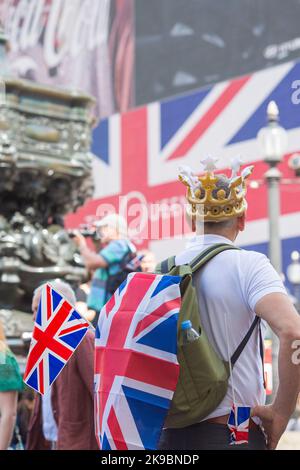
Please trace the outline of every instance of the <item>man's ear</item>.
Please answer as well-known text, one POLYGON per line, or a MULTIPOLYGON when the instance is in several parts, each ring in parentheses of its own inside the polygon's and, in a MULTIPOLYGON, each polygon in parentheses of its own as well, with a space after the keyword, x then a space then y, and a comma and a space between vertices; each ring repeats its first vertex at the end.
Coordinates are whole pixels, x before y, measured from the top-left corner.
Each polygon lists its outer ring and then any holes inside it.
POLYGON ((245 223, 246 217, 245 212, 242 216, 238 217, 238 230, 242 232, 243 230, 244 232, 245 227, 245 223))

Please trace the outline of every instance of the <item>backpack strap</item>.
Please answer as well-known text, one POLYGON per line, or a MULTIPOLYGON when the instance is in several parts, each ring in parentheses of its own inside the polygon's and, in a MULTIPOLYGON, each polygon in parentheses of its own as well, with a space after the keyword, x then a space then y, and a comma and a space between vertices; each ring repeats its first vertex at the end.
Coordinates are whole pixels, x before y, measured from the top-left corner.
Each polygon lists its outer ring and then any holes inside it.
MULTIPOLYGON (((230 244, 219 243, 221 244, 216 244, 209 247, 191 261, 189 264, 193 273, 196 271, 212 258, 223 251, 231 249, 241 249, 230 244)), ((164 274, 168 273, 172 268, 176 267, 175 256, 173 256, 166 259, 158 264, 155 271, 164 274)))
POLYGON ((233 368, 251 337, 253 332, 258 325, 259 337, 259 345, 263 371, 263 378, 264 388, 266 388, 265 376, 264 367, 264 350, 262 333, 261 328, 261 318, 257 316, 256 315, 248 331, 237 348, 236 350, 231 357, 230 361, 231 361, 232 368, 233 368))
POLYGON ((224 251, 231 250, 240 250, 240 248, 230 244, 220 243, 211 246, 195 257, 189 264, 193 273, 194 273, 199 269, 202 267, 209 261, 218 254, 224 251))
POLYGON ((259 323, 260 325, 260 318, 256 315, 248 331, 233 354, 231 358, 231 362, 232 366, 234 366, 248 342, 251 337, 254 330, 259 323))
POLYGON ((166 259, 157 265, 156 269, 155 270, 156 272, 160 272, 162 274, 167 274, 170 270, 176 266, 175 257, 176 256, 173 256, 166 259))
POLYGON ((260 354, 262 363, 263 375, 263 384, 265 389, 267 388, 265 372, 264 361, 264 345, 262 333, 261 328, 261 320, 260 318, 259 325, 259 340, 260 354))
MULTIPOLYGON (((123 271, 126 270, 126 267, 129 262, 135 257, 137 252, 136 251, 135 247, 131 242, 126 240, 127 248, 127 249, 120 261, 119 260, 112 263, 110 264, 113 265, 118 265, 119 263, 119 271, 123 271)), ((106 267, 109 268, 109 267, 110 266, 106 267)))

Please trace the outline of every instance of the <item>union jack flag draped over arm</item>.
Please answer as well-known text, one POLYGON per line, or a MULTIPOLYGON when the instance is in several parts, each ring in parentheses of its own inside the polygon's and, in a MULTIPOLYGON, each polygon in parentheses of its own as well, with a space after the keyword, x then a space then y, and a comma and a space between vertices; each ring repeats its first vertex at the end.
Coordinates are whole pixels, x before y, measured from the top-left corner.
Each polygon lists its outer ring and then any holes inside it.
POLYGON ((74 310, 73 306, 48 284, 42 290, 41 299, 39 305, 34 327, 32 339, 27 361, 24 377, 24 382, 42 395, 46 393, 86 334, 89 324, 74 310))
POLYGON ((99 447, 104 450, 130 450, 156 449, 165 418, 177 384, 179 372, 177 357, 177 320, 181 303, 180 290, 180 277, 140 273, 132 273, 128 277, 101 311, 96 332, 95 349, 95 428, 99 447))

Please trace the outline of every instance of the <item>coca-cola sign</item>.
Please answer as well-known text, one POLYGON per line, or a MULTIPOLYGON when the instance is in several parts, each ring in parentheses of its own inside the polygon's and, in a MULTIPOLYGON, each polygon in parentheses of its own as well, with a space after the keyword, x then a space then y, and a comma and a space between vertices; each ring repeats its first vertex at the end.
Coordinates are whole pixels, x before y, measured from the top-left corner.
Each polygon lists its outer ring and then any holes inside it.
POLYGON ((101 118, 119 110, 124 110, 132 105, 132 77, 134 62, 133 1, 120 2, 115 0, 0 0, 1 4, 0 18, 10 43, 9 59, 12 74, 49 84, 81 89, 90 93, 97 98, 97 113, 101 118), (121 58, 120 49, 128 59, 125 64, 121 58))

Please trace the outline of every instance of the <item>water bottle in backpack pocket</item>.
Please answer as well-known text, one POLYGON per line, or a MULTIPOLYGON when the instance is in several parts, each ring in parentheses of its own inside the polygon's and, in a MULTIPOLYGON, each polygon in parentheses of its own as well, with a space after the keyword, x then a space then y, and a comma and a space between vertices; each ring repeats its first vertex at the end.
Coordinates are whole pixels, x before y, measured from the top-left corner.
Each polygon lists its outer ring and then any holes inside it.
POLYGON ((187 344, 197 340, 200 336, 200 335, 192 326, 192 324, 190 320, 186 320, 181 323, 181 328, 183 340, 183 344, 187 344))

